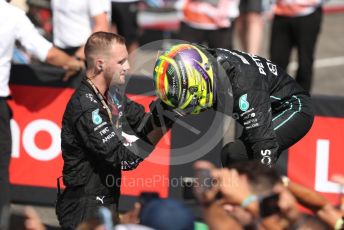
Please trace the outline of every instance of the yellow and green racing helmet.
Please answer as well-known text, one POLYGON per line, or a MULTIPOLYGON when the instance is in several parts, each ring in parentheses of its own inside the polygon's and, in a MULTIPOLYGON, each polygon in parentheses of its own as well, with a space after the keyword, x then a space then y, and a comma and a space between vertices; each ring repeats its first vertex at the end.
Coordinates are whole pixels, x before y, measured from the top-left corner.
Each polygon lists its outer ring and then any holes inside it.
POLYGON ((215 98, 215 84, 214 69, 212 61, 210 60, 211 56, 204 51, 198 46, 190 44, 179 44, 173 46, 162 54, 158 58, 155 64, 153 78, 155 90, 158 97, 166 104, 174 108, 175 111, 181 114, 196 114, 213 106, 215 98))

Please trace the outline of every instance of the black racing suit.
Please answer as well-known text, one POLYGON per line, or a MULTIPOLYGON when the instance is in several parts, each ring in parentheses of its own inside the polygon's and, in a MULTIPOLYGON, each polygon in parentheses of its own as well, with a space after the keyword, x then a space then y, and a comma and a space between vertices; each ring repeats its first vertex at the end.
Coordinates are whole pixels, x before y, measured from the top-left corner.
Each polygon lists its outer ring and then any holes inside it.
MULTIPOLYGON (((228 77, 232 88, 233 100, 233 116, 243 127, 243 133, 240 138, 245 145, 248 158, 259 160, 262 164, 270 166, 276 162, 281 152, 294 144, 304 136, 309 130, 313 122, 313 110, 311 100, 309 94, 297 84, 295 80, 282 69, 268 60, 257 56, 238 51, 221 49, 207 49, 216 59, 217 63, 224 69, 225 73, 217 77, 228 77)), ((218 98, 221 96, 219 92, 218 98)))
POLYGON ((63 173, 63 181, 66 187, 64 191, 58 198, 56 208, 57 215, 62 228, 67 229, 75 229, 80 222, 94 215, 99 206, 106 206, 116 213, 118 201, 120 195, 121 175, 121 170, 130 170, 136 167, 153 149, 152 145, 147 144, 146 135, 153 126, 145 125, 139 133, 137 129, 145 116, 144 107, 119 94, 115 97, 118 104, 112 104, 112 117, 119 126, 112 125, 109 115, 89 83, 84 79, 79 88, 75 91, 67 105, 63 118, 61 137, 62 155, 64 160, 63 173), (124 137, 123 131, 127 126, 128 132, 125 134, 135 134, 133 141, 128 141, 128 136, 124 137))

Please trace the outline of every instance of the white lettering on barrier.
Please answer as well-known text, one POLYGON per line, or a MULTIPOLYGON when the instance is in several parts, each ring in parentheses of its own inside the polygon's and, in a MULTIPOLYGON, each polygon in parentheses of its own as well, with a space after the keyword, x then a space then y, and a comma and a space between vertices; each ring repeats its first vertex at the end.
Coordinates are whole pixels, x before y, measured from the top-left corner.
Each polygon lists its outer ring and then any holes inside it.
POLYGON ((11 129, 12 143, 12 151, 11 156, 14 158, 19 158, 20 152, 20 138, 21 132, 20 134, 20 129, 17 123, 14 119, 11 119, 10 124, 11 129))
POLYGON ((336 183, 332 182, 328 180, 329 163, 330 147, 330 141, 326 139, 318 139, 316 143, 316 164, 315 171, 316 169, 315 176, 315 190, 319 192, 330 193, 339 193, 340 191, 340 185, 336 183))
MULTIPOLYGON (((51 160, 55 158, 60 154, 61 150, 61 142, 60 135, 61 131, 57 124, 47 119, 38 119, 31 122, 24 128, 22 136, 22 142, 26 153, 33 158, 40 161, 47 161, 51 160), (52 141, 50 146, 46 149, 41 149, 36 145, 35 140, 36 134, 40 131, 46 131, 51 137, 52 141)), ((16 158, 20 158, 20 130, 18 124, 13 120, 11 121, 12 141, 12 157, 16 158)))

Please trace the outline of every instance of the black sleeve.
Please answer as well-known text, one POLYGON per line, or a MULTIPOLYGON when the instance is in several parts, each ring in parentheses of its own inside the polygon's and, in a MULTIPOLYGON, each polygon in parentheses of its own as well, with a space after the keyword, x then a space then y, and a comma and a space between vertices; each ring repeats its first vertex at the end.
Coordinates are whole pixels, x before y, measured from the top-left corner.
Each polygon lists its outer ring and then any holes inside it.
POLYGON ((139 148, 146 149, 154 148, 147 136, 153 129, 154 128, 152 122, 151 114, 149 113, 145 113, 145 109, 142 105, 135 102, 126 97, 125 98, 125 105, 124 116, 126 121, 124 123, 126 127, 123 127, 125 131, 129 133, 135 135, 141 139, 142 140, 139 144, 139 148))
MULTIPOLYGON (((140 162, 146 155, 146 153, 143 153, 135 144, 127 143, 126 140, 118 130, 111 124, 108 116, 105 110, 98 108, 88 109, 88 110, 84 112, 76 122, 75 126, 78 133, 82 141, 88 152, 98 159, 104 160, 106 162, 114 166, 118 166, 128 162, 131 163, 136 162, 140 162)), ((135 142, 139 142, 142 140, 139 139, 135 142)))
POLYGON ((229 78, 232 86, 234 101, 233 108, 233 114, 238 121, 244 128, 244 136, 243 140, 248 151, 253 154, 253 158, 260 161, 262 164, 270 166, 277 160, 277 152, 279 148, 275 132, 273 129, 272 114, 270 100, 270 86, 271 82, 268 76, 270 68, 265 65, 266 60, 257 56, 251 55, 238 51, 233 51, 218 49, 217 52, 218 55, 217 60, 221 63, 229 78))
POLYGON ((133 101, 126 97, 125 100, 125 106, 124 115, 126 120, 132 129, 136 131, 141 124, 144 120, 145 112, 145 110, 143 106, 133 101))
POLYGON ((125 110, 125 116, 126 122, 130 127, 131 130, 140 138, 145 141, 146 146, 141 147, 145 149, 148 147, 147 145, 152 145, 150 141, 147 137, 147 135, 157 128, 160 129, 163 124, 166 130, 168 130, 179 116, 178 114, 172 112, 163 104, 161 100, 158 99, 151 102, 149 108, 150 111, 146 113, 143 106, 127 98, 126 97, 125 110), (161 118, 156 110, 158 105, 164 112, 169 111, 168 116, 160 114, 161 118), (162 124, 160 118, 164 119, 162 124))
POLYGON ((238 101, 236 102, 239 115, 239 122, 244 128, 245 138, 245 142, 249 147, 253 154, 254 159, 259 160, 263 164, 269 166, 274 163, 277 159, 278 144, 276 139, 276 135, 273 129, 271 106, 270 105, 270 97, 269 92, 264 91, 260 90, 250 90, 249 92, 245 92, 238 97, 238 101))
POLYGON ((254 159, 258 160, 263 164, 268 166, 274 163, 277 159, 278 143, 277 143, 275 131, 273 129, 271 108, 269 100, 270 96, 268 92, 258 91, 254 91, 254 90, 244 94, 240 97, 238 102, 239 106, 239 122, 243 125, 246 139, 245 141, 249 146, 253 154, 254 159), (249 109, 245 111, 240 110, 240 104, 244 103, 249 103, 249 109))

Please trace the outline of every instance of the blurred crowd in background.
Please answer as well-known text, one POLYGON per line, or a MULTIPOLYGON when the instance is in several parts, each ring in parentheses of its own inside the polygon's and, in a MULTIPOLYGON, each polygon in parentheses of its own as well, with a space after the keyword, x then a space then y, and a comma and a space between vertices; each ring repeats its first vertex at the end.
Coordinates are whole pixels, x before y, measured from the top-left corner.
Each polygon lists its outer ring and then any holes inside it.
MULTIPOLYGON (((289 63, 292 49, 296 47, 299 66, 296 75, 297 82, 307 90, 310 91, 312 83, 312 68, 317 38, 320 32, 322 17, 322 6, 325 0, 278 0, 274 1, 270 0, 89 0, 85 1, 51 0, 15 0, 11 2, 26 11, 29 17, 42 34, 56 46, 69 54, 84 59, 83 46, 88 36, 94 31, 111 31, 126 37, 127 47, 130 53, 141 45, 159 39, 170 38, 204 44, 213 48, 238 49, 253 54, 260 55, 266 21, 272 20, 269 51, 271 61, 286 69, 289 63), (240 47, 233 47, 233 41, 236 33, 240 42, 240 47)), ((15 49, 14 62, 25 63, 30 63, 30 56, 21 49, 15 49)))
MULTIPOLYGON (((196 229, 200 230, 213 229, 255 229, 278 230, 286 229, 311 230, 344 229, 344 205, 343 200, 339 200, 335 205, 318 193, 303 186, 278 173, 275 169, 262 166, 256 162, 242 162, 233 164, 223 168, 217 168, 208 161, 198 161, 193 164, 195 177, 188 177, 189 180, 184 180, 183 189, 185 202, 178 201, 173 199, 162 199, 157 194, 149 192, 142 193, 139 200, 135 203, 131 210, 120 215, 120 223, 114 226, 112 221, 111 212, 105 208, 100 208, 98 213, 81 223, 76 229, 80 230, 89 230, 132 229, 191 230, 196 229), (201 209, 200 215, 196 216, 190 205, 185 205, 193 200, 201 209)), ((25 229, 42 230, 46 228, 33 208, 29 207, 24 209, 25 229)), ((344 175, 335 175, 330 179, 344 186, 344 175)))

